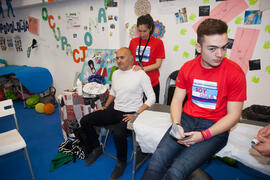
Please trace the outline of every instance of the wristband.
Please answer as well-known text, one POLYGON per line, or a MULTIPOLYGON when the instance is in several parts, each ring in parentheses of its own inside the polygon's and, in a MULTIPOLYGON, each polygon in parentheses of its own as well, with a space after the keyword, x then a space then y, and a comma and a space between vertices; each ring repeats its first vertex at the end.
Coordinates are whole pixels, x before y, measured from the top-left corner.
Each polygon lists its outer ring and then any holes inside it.
POLYGON ((207 130, 206 128, 205 132, 207 135, 207 136, 209 140, 212 136, 208 128, 207 130))
POLYGON ((205 141, 205 138, 202 132, 201 131, 202 140, 205 141))

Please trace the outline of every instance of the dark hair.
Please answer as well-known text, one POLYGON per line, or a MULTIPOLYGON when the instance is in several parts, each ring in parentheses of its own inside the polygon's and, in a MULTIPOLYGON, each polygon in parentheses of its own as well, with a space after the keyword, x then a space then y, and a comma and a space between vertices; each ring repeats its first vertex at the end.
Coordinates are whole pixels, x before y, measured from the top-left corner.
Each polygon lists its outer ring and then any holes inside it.
POLYGON ((153 19, 150 14, 148 14, 140 16, 137 20, 137 27, 139 27, 141 25, 147 25, 148 29, 151 29, 150 34, 151 35, 153 34, 155 27, 153 19))
POLYGON ((201 44, 202 44, 203 39, 204 35, 208 35, 221 34, 227 33, 228 26, 227 25, 224 21, 217 19, 212 19, 210 18, 205 20, 198 26, 197 33, 197 42, 201 44))

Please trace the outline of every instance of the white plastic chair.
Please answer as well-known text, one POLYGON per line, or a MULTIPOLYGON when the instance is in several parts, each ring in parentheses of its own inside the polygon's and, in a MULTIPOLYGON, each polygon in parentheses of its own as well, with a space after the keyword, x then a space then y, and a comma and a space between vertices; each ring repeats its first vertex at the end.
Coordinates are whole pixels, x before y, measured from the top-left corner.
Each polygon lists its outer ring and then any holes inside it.
POLYGON ((26 144, 19 132, 19 128, 15 112, 15 109, 14 109, 12 100, 9 99, 9 100, 0 101, 0 118, 5 116, 12 115, 13 115, 15 121, 16 127, 17 128, 3 133, 0 133, 0 156, 16 151, 22 149, 24 150, 24 154, 26 159, 27 159, 30 171, 33 179, 35 178, 34 175, 31 164, 26 146, 26 144))

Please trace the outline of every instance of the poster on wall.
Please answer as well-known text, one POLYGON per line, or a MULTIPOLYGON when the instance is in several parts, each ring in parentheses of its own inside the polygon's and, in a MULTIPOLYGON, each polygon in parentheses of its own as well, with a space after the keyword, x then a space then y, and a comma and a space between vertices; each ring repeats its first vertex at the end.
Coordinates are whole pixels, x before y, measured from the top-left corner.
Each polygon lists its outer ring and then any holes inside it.
POLYGON ((4 37, 0 37, 0 43, 2 51, 6 51, 7 47, 6 46, 5 38, 4 37))
POLYGON ((81 27, 80 22, 80 17, 79 19, 80 13, 78 12, 69 12, 71 13, 66 13, 66 19, 67 25, 67 29, 69 29, 81 27))
POLYGON ((15 47, 17 52, 19 52, 23 51, 22 46, 21 37, 17 36, 15 36, 14 39, 15 47))
POLYGON ((28 16, 30 17, 28 17, 29 28, 29 32, 30 32, 37 35, 38 33, 38 19, 33 17, 28 16))
POLYGON ((86 58, 83 64, 81 73, 80 78, 81 81, 85 83, 85 82, 89 82, 88 79, 93 77, 97 74, 101 76, 105 79, 105 83, 107 84, 111 84, 112 73, 117 69, 117 63, 115 58, 116 56, 116 49, 88 49, 86 53, 86 58))

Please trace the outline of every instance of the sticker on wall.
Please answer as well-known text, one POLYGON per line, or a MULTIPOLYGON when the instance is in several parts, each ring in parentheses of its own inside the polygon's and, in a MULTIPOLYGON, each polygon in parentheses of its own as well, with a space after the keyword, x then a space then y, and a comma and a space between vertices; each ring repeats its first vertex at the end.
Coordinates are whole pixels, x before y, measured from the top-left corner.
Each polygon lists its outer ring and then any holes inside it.
POLYGON ((253 76, 251 79, 252 82, 256 84, 258 84, 260 82, 260 78, 256 76, 253 76))
POLYGON ((270 76, 270 65, 268 65, 265 70, 265 72, 267 72, 270 76))
POLYGON ((192 13, 191 13, 189 17, 189 20, 194 21, 196 18, 197 17, 196 14, 192 13))
POLYGON ((80 24, 80 20, 79 15, 80 17, 80 12, 73 12, 71 13, 66 13, 65 16, 66 14, 67 29, 75 28, 79 28, 81 26, 80 24))
POLYGON ((242 24, 243 18, 244 17, 236 17, 235 21, 233 22, 236 24, 242 24))
POLYGON ((15 36, 14 39, 15 47, 17 52, 22 52, 23 51, 22 46, 21 37, 17 36, 15 36))
POLYGON ((9 49, 13 49, 14 48, 13 41, 12 37, 7 37, 7 46, 9 49))
POLYGON ((186 28, 182 28, 180 31, 180 35, 186 35, 187 29, 186 28))
POLYGON ((118 21, 118 16, 114 16, 114 20, 117 21, 118 21))
POLYGON ((33 17, 28 16, 30 17, 28 17, 29 27, 29 32, 30 32, 37 35, 38 33, 38 19, 33 17))
POLYGON ((86 52, 86 59, 83 64, 82 69, 80 76, 80 80, 83 82, 88 82, 89 77, 93 76, 97 74, 103 77, 107 83, 111 84, 111 80, 110 78, 113 72, 116 68, 114 67, 117 67, 117 63, 115 58, 116 54, 114 53, 118 50, 114 49, 88 49, 86 52))
POLYGON ((270 25, 266 25, 265 30, 266 33, 267 31, 270 35, 270 25))
POLYGON ((265 49, 269 49, 270 47, 270 41, 265 41, 263 47, 265 49))
POLYGON ((177 52, 179 49, 179 45, 174 45, 173 50, 175 52, 177 52))
POLYGON ((199 6, 199 16, 209 16, 210 12, 210 6, 199 6))
POLYGON ((183 57, 187 59, 189 58, 189 53, 185 51, 183 53, 183 57))
POLYGON ((251 5, 255 5, 258 1, 259 0, 248 0, 249 2, 250 7, 251 5))
POLYGON ((73 35, 73 38, 77 38, 77 34, 75 32, 73 35))
POLYGON ((94 7, 93 9, 93 6, 90 6, 90 11, 93 11, 94 7))
POLYGON ((165 27, 162 22, 159 22, 159 20, 156 20, 155 23, 155 28, 153 34, 153 36, 159 39, 161 39, 164 35, 166 31, 165 32, 165 27))
POLYGON ((257 10, 254 10, 250 11, 245 11, 245 15, 244 24, 261 24, 262 12, 263 11, 257 10))
POLYGON ((181 8, 183 9, 179 9, 175 14, 176 20, 176 24, 181 23, 183 23, 188 21, 187 17, 187 13, 186 8, 181 8))
POLYGON ((191 45, 194 46, 196 45, 197 41, 195 39, 191 39, 190 42, 191 45))
POLYGON ((151 10, 151 5, 149 1, 147 0, 138 0, 135 4, 134 8, 135 12, 136 15, 139 16, 147 14, 150 14, 151 10))
POLYGON ((203 0, 204 5, 205 4, 209 4, 209 1, 211 0, 203 0))
POLYGON ((130 28, 129 33, 129 37, 132 39, 139 36, 137 30, 137 25, 135 24, 130 28))
POLYGON ((0 37, 0 43, 2 51, 6 51, 7 47, 6 46, 5 38, 4 37, 0 37))
POLYGON ((255 59, 257 60, 250 60, 249 63, 249 69, 250 71, 257 70, 261 70, 261 63, 260 59, 255 59))

